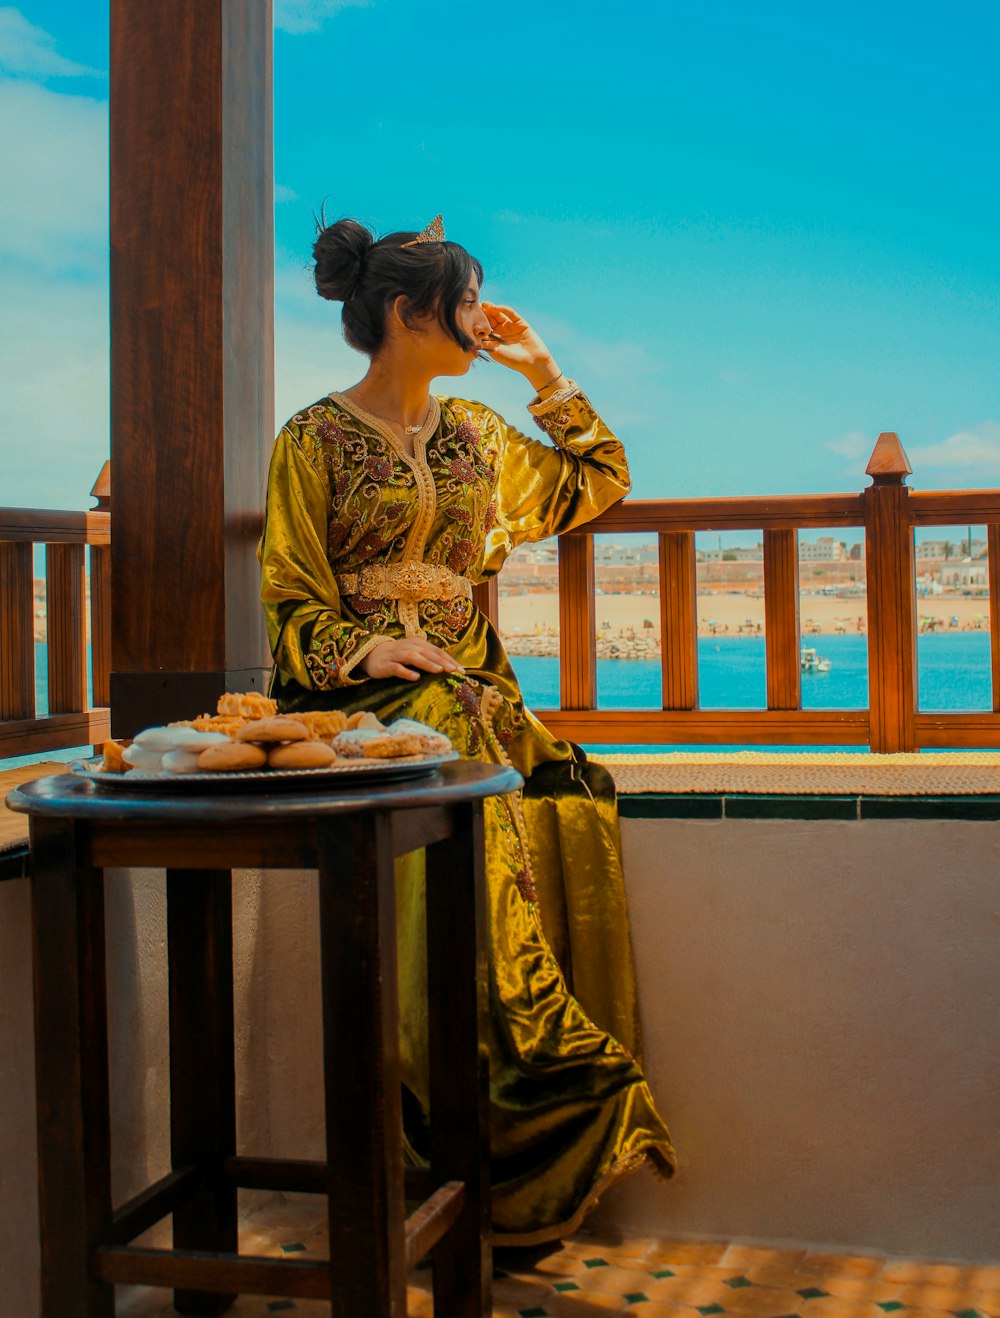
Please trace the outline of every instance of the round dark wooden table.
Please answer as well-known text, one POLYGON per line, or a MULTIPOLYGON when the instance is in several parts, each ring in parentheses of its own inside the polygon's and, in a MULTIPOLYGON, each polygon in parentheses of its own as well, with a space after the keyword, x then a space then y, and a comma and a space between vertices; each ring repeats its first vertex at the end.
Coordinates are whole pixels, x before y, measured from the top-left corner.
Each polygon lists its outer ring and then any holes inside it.
POLYGON ((112 1318, 116 1283, 169 1286, 180 1313, 221 1313, 243 1293, 331 1299, 335 1313, 405 1318, 407 1271, 432 1249, 435 1311, 447 1318, 487 1318, 491 1311, 488 1139, 488 1059, 482 1035, 487 1007, 483 800, 523 785, 515 769, 460 760, 410 780, 298 786, 262 791, 114 790, 68 774, 35 780, 10 792, 7 805, 29 815, 35 998, 42 1318, 112 1318), (232 931, 234 869, 316 869, 318 880, 327 1150, 323 1163, 236 1155, 232 931), (103 870, 112 867, 162 867, 166 870, 169 1001, 171 1171, 124 1205, 112 1205, 103 870), (426 847, 431 1149, 429 1170, 404 1170, 400 1103, 394 859, 426 847), (263 1258, 238 1254, 236 1193, 239 1187, 320 1193, 327 1196, 330 1239, 329 1261, 263 1258), (168 1214, 173 1214, 173 1249, 154 1249, 130 1243, 168 1214), (405 1200, 421 1202, 407 1218, 405 1200))

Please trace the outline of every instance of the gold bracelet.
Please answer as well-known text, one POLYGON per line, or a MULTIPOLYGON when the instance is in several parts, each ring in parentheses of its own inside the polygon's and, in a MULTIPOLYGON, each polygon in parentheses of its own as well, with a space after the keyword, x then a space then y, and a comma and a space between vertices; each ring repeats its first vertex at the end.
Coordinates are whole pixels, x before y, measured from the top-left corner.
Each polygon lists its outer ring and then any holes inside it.
POLYGON ((542 389, 547 388, 566 375, 564 372, 560 371, 553 377, 537 388, 536 393, 540 398, 542 389))

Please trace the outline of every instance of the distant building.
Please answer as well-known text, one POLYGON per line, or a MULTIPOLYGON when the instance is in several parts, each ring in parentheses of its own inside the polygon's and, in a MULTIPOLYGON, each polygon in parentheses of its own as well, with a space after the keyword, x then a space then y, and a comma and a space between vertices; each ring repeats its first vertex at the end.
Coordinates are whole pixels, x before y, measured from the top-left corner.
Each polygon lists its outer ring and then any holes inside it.
POLYGON ((722 548, 699 550, 696 555, 697 561, 706 563, 719 562, 754 561, 763 561, 763 543, 759 540, 755 546, 732 546, 724 549, 722 548))
POLYGON ((595 562, 599 564, 619 566, 658 562, 658 552, 656 546, 650 545, 625 546, 610 544, 597 544, 594 551, 595 562))
POLYGON ((956 542, 945 540, 927 540, 917 541, 915 545, 915 557, 919 560, 935 559, 944 560, 971 558, 978 559, 986 557, 988 550, 987 542, 981 538, 963 539, 956 542))
POLYGON ((922 540, 915 543, 915 556, 918 560, 935 559, 947 559, 956 557, 956 547, 952 542, 944 540, 922 540))
POLYGON ((798 554, 800 562, 816 561, 837 562, 848 560, 848 550, 844 542, 837 541, 832 537, 818 537, 815 541, 806 541, 800 540, 798 546, 798 554))
POLYGON ((944 586, 955 589, 967 590, 983 593, 988 592, 988 564, 981 562, 974 562, 967 557, 961 560, 956 559, 941 570, 940 576, 944 586))

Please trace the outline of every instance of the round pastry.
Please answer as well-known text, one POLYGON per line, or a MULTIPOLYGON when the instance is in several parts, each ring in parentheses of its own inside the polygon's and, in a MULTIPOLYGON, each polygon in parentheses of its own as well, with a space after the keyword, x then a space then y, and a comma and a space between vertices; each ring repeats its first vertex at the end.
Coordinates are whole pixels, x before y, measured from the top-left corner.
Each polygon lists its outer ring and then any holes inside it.
POLYGON ((415 736, 405 735, 392 736, 386 735, 375 737, 365 742, 363 748, 364 758, 385 759, 390 759, 422 754, 421 739, 415 736))
POLYGON ((385 726, 372 711, 358 711, 347 718, 346 726, 347 730, 368 730, 385 731, 385 726))
POLYGON ((391 736, 406 735, 418 737, 423 754, 447 754, 453 750, 452 743, 446 735, 416 720, 402 718, 394 721, 387 730, 391 736))
POLYGON ((211 745, 219 744, 230 739, 222 732, 199 731, 188 725, 176 724, 145 729, 135 737, 134 744, 145 749, 161 752, 168 752, 174 750, 200 751, 211 745))
POLYGON ((226 693, 218 698, 217 714, 230 716, 237 715, 254 719, 277 715, 277 702, 256 692, 246 693, 226 693))
POLYGON ((162 768, 162 751, 154 750, 146 746, 140 746, 134 741, 123 753, 122 758, 124 762, 135 768, 147 769, 156 771, 162 768))
POLYGON ((180 749, 174 749, 162 753, 162 767, 166 772, 181 774, 199 772, 199 753, 180 749))
POLYGON ((177 731, 166 726, 157 726, 145 729, 136 734, 134 741, 134 745, 153 751, 164 752, 175 748, 174 738, 177 731))
POLYGON ((236 740, 240 742, 271 743, 301 741, 309 739, 309 732, 302 722, 286 716, 277 715, 272 717, 257 719, 243 725, 236 733, 236 740))
POLYGON ((357 728, 346 730, 338 734, 331 743, 334 750, 340 755, 355 758, 364 756, 364 747, 369 741, 385 736, 384 731, 373 729, 362 729, 357 728))
POLYGON ((213 746, 201 752, 198 759, 199 770, 213 772, 229 772, 249 770, 262 768, 267 762, 267 753, 260 747, 252 744, 229 741, 225 744, 213 746))
POLYGON ((336 762, 337 755, 328 743, 316 740, 307 740, 288 743, 272 747, 268 753, 268 765, 276 769, 308 769, 325 767, 336 762))
POLYGON ((190 727, 176 727, 172 726, 170 730, 174 733, 172 750, 197 753, 214 745, 221 745, 231 739, 226 733, 217 731, 203 731, 190 727))

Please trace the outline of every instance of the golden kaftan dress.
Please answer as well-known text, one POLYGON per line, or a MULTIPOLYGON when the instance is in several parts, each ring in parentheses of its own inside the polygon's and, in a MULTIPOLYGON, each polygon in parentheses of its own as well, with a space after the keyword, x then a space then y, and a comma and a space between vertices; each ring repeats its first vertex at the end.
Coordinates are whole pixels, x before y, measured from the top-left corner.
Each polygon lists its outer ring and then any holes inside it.
MULTIPOLYGON (((482 404, 434 397, 410 458, 389 427, 337 393, 293 416, 279 434, 271 461, 265 530, 261 544, 262 596, 276 668, 272 691, 282 709, 372 709, 385 721, 409 716, 442 730, 464 756, 513 764, 527 780, 524 792, 485 800, 490 956, 490 1064, 493 1212, 497 1243, 534 1244, 572 1231, 606 1186, 647 1159, 665 1176, 675 1169, 675 1153, 639 1067, 641 1040, 611 777, 568 742, 555 740, 524 706, 514 673, 494 628, 469 598, 469 584, 497 574, 511 548, 583 524, 627 493, 630 482, 623 448, 575 385, 529 408, 553 444, 529 438, 482 404), (416 681, 365 678, 356 665, 380 640, 419 634, 454 655, 466 675, 423 675, 416 681), (415 583, 400 591, 398 564, 416 564, 415 583)), ((407 1149, 420 1160, 427 1111, 426 1013, 420 884, 400 884, 401 1047, 407 1149)))

